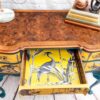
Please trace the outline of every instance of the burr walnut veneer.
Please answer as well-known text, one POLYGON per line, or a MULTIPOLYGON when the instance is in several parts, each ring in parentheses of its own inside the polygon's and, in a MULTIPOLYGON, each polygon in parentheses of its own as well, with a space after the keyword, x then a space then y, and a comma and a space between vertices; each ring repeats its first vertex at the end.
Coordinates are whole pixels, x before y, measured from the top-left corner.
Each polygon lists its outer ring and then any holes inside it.
POLYGON ((67 13, 67 11, 51 11, 44 10, 40 11, 16 11, 16 18, 12 21, 8 23, 6 23, 0 24, 0 52, 13 52, 25 49, 26 48, 75 48, 80 47, 78 48, 84 49, 90 51, 99 51, 100 49, 100 31, 98 31, 70 24, 64 22, 65 17, 67 13))

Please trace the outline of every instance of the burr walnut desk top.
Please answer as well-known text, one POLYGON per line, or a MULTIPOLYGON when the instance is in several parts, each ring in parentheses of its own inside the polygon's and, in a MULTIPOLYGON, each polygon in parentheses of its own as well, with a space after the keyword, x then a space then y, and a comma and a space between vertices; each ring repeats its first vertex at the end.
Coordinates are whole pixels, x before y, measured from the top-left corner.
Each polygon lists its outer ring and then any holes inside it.
POLYGON ((100 49, 100 31, 98 31, 90 29, 77 26, 70 24, 64 22, 65 17, 67 13, 67 11, 51 11, 43 10, 41 11, 16 11, 16 18, 12 21, 8 23, 0 24, 0 52, 14 52, 20 50, 22 50, 28 48, 78 48, 76 47, 81 48, 90 51, 99 51, 100 49))

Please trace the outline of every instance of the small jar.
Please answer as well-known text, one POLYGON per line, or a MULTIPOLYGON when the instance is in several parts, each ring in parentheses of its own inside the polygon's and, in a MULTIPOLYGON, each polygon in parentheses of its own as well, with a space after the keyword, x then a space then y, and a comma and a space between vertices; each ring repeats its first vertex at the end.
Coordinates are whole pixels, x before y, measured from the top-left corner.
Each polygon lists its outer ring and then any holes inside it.
POLYGON ((88 5, 88 0, 76 0, 75 7, 76 8, 81 10, 85 10, 88 5))

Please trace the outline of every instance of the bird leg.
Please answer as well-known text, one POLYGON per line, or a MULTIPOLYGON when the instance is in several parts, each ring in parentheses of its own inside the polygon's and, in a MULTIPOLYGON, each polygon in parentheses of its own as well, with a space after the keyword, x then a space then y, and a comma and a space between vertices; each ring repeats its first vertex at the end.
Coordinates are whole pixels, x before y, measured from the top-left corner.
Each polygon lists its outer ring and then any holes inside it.
POLYGON ((47 82, 51 81, 49 79, 49 73, 47 73, 47 82))

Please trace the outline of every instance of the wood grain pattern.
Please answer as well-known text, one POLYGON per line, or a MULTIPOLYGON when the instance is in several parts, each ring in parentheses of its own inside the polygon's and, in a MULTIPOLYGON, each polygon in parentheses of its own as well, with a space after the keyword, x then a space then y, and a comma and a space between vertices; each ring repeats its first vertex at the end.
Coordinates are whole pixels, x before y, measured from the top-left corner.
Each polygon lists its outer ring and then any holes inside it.
POLYGON ((16 19, 11 22, 3 24, 0 24, 0 52, 12 52, 17 51, 22 49, 31 48, 60 48, 58 47, 64 48, 68 47, 66 48, 72 47, 70 48, 78 47, 86 49, 84 50, 93 51, 99 51, 100 49, 100 31, 96 31, 91 29, 81 27, 74 25, 69 24, 64 22, 65 17, 67 13, 67 11, 45 11, 41 10, 43 11, 29 11, 24 12, 20 11, 21 12, 16 12, 16 19))

